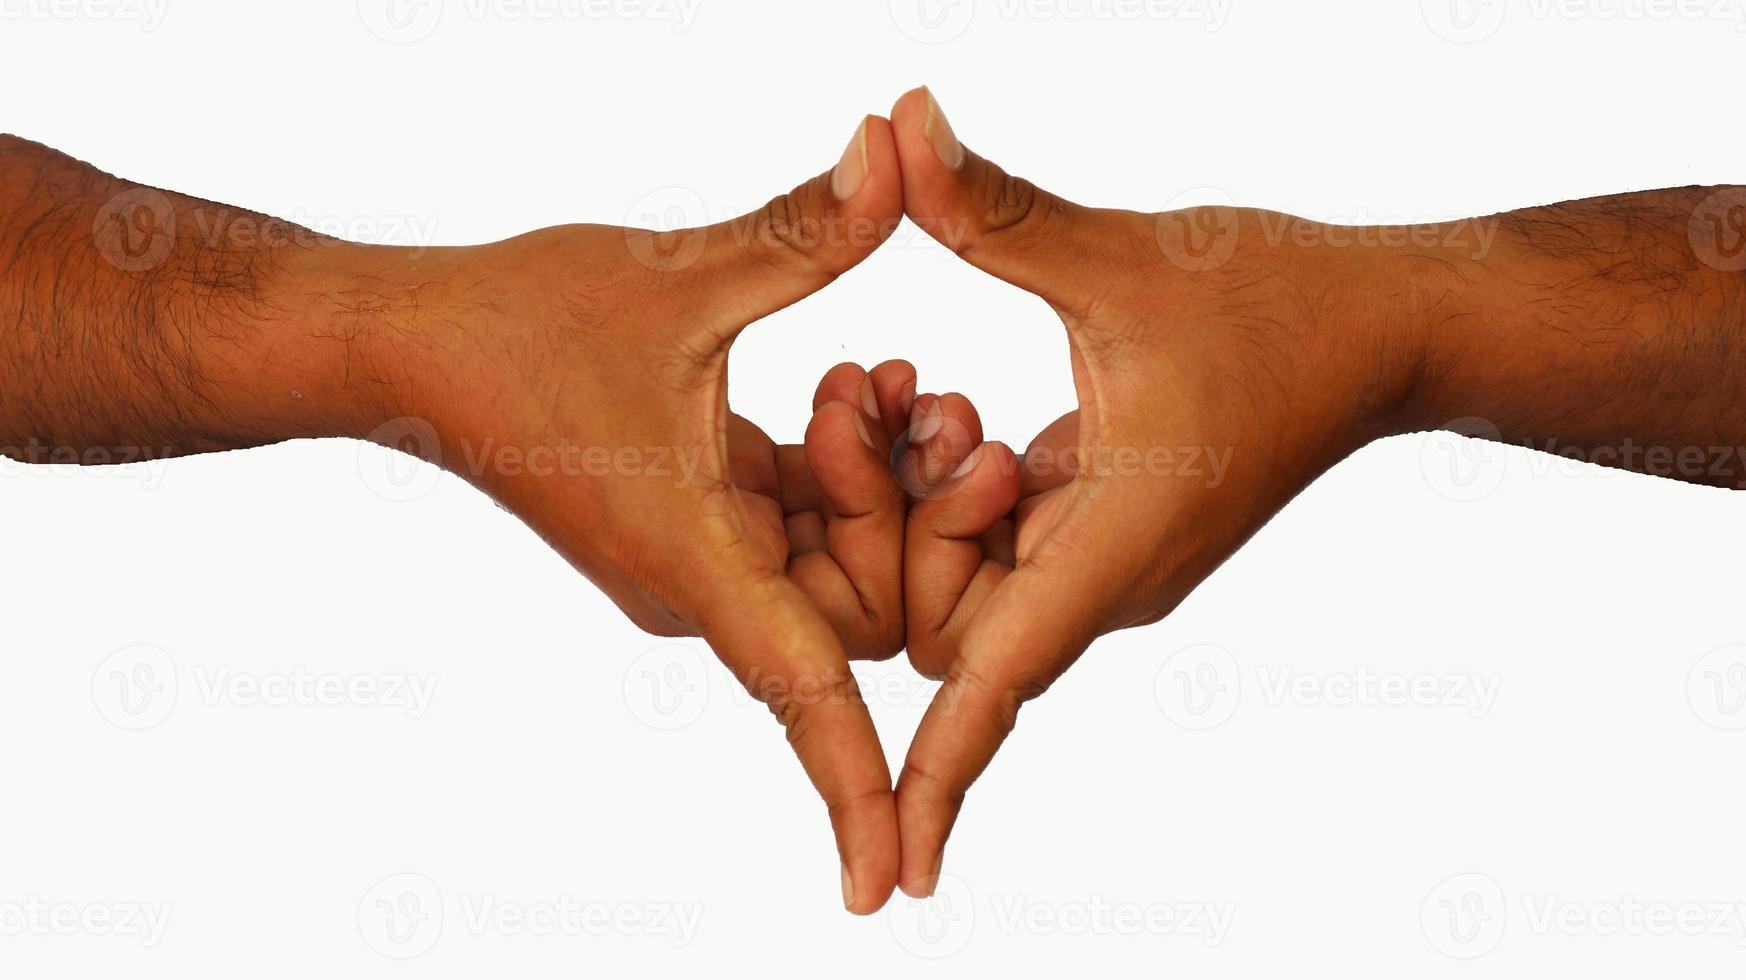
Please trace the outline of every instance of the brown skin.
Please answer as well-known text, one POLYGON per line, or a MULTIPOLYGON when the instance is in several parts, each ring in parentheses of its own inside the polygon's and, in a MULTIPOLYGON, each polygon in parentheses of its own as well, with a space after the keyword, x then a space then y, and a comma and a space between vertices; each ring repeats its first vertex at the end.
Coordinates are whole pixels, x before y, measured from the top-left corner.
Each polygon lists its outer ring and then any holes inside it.
POLYGON ((962 799, 1014 723, 1019 705, 1044 690, 1100 633, 1159 619, 1311 479, 1373 438, 1479 416, 1483 433, 1512 441, 1557 438, 1608 464, 1738 487, 1743 473, 1693 471, 1627 445, 1673 451, 1746 441, 1742 279, 1735 251, 1746 204, 1739 188, 1662 191, 1538 209, 1495 218, 1495 248, 1445 247, 1447 226, 1380 230, 1355 247, 1350 231, 1253 210, 1207 209, 1156 215, 1073 206, 962 150, 923 90, 865 124, 865 181, 841 196, 824 175, 741 221, 667 236, 600 226, 555 228, 480 248, 407 250, 281 239, 290 226, 174 194, 130 199, 131 186, 30 143, 0 137, 0 444, 23 460, 103 462, 105 446, 169 456, 329 434, 399 441, 411 417, 429 428, 431 453, 507 503, 651 632, 698 632, 778 715, 831 812, 854 912, 878 909, 898 881, 913 895, 929 892, 962 799), (975 266, 1042 297, 1068 327, 1079 407, 1036 438, 1022 460, 983 438, 974 410, 960 395, 912 397, 915 372, 901 361, 873 369, 870 412, 859 367, 839 365, 821 383, 805 447, 778 447, 726 408, 726 354, 739 329, 827 284, 886 238, 900 209, 975 266), (914 665, 946 682, 917 732, 893 801, 888 769, 846 669, 849 656, 890 656, 906 633, 914 665), (521 449, 627 449, 629 464, 586 475, 464 463, 486 443, 521 449), (1230 454, 1221 479, 1156 465, 1151 452, 1187 446, 1230 454), (696 478, 674 481, 648 454, 693 452, 696 478), (907 416, 914 443, 892 482, 882 465, 907 416), (924 498, 904 519, 900 487, 924 498))
POLYGON ((1508 441, 1582 446, 1592 461, 1720 485, 1746 487, 1739 465, 1720 475, 1659 465, 1664 455, 1622 452, 1631 443, 1671 450, 1746 444, 1746 255, 1746 188, 1659 191, 1523 211, 1474 224, 1348 230, 1255 210, 1213 207, 1158 215, 1079 206, 1043 191, 963 148, 925 88, 902 97, 892 111, 908 217, 975 267, 1039 296, 1067 327, 1079 407, 1034 440, 1021 467, 1004 447, 990 443, 950 492, 913 507, 907 533, 906 601, 911 662, 945 683, 917 731, 897 786, 904 891, 929 894, 962 799, 1014 725, 1020 705, 1044 691, 1101 633, 1160 620, 1307 483, 1375 438, 1482 417, 1461 427, 1508 441), (1147 454, 1185 446, 1230 453, 1220 480, 1147 454))
POLYGON ((232 208, 127 184, 34 143, 0 137, 0 447, 26 461, 114 462, 90 452, 105 447, 160 456, 256 446, 295 437, 358 436, 409 446, 455 469, 518 514, 650 633, 704 636, 729 668, 775 713, 826 805, 838 839, 846 906, 860 914, 878 910, 896 886, 899 848, 890 770, 848 666, 850 657, 889 657, 902 647, 901 554, 905 499, 888 470, 890 446, 908 416, 915 372, 905 363, 833 369, 821 384, 805 447, 780 447, 727 409, 727 352, 744 327, 817 291, 859 262, 896 228, 902 192, 889 122, 868 116, 837 166, 749 216, 708 228, 665 234, 596 225, 551 228, 477 248, 412 249, 345 244, 232 208))

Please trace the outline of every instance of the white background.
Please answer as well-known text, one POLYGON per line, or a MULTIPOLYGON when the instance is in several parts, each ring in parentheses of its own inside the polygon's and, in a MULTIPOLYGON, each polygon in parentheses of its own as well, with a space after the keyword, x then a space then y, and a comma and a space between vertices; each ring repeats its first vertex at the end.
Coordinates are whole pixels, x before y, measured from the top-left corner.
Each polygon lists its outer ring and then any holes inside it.
MULTIPOLYGON (((346 441, 307 443, 109 471, 0 471, 0 975, 463 977, 786 972, 1251 977, 1316 962, 1355 976, 1539 975, 1737 977, 1746 965, 1744 913, 1667 935, 1608 935, 1609 909, 1746 902, 1744 647, 1741 618, 1746 497, 1452 441, 1408 436, 1367 448, 1312 487, 1162 624, 1103 639, 1025 718, 969 800, 947 858, 949 908, 897 901, 868 920, 843 914, 828 821, 772 721, 735 692, 703 646, 647 638, 512 517, 460 482, 346 441), (1445 697, 1430 705, 1338 704, 1271 694, 1281 675, 1351 681, 1363 672, 1496 685, 1487 711, 1445 697), (361 696, 339 705, 259 705, 214 680, 273 681, 294 673, 436 684, 424 713, 361 696), (567 897, 617 921, 533 936, 476 916, 486 903, 530 913, 567 897), (92 923, 135 902, 170 911, 157 942, 92 923), (25 916, 32 902, 68 905, 88 922, 63 931, 25 916), (1188 906, 1230 916, 1222 933, 1160 915, 1188 906)), ((0 0, 0 125, 116 173, 377 242, 472 244, 563 221, 718 220, 831 166, 860 117, 929 82, 967 144, 1072 199, 1138 208, 1223 198, 1346 223, 1450 218, 1627 189, 1746 180, 1738 85, 1746 38, 1739 6, 1412 2, 1030 3, 1003 0, 722 3, 590 7, 429 0, 397 31, 382 0, 0 0)), ((1063 330, 1042 304, 962 265, 910 229, 827 292, 754 326, 733 351, 733 405, 786 442, 802 434, 811 387, 833 362, 912 358, 927 390, 961 390, 981 404, 991 435, 1019 444, 1072 404, 1063 330)), ((861 671, 895 767, 930 692, 900 662, 861 671)))

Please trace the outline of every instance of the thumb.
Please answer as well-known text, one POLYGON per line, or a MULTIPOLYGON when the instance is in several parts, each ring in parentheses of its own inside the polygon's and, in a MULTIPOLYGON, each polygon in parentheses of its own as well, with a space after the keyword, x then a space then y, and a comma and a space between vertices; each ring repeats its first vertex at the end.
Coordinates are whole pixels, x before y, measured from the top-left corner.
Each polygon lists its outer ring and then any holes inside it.
POLYGON ((894 232, 902 217, 902 184, 890 122, 871 114, 860 121, 835 167, 774 198, 758 210, 704 229, 704 247, 697 263, 714 311, 731 337, 748 324, 807 297, 862 261, 894 232))
POLYGON ((1102 233, 1114 213, 1076 205, 1013 175, 963 146, 931 92, 925 86, 905 93, 893 107, 891 120, 903 177, 904 209, 914 224, 974 266, 1042 298, 1063 311, 1083 312, 1095 295, 1087 277, 1070 274, 1090 256, 1102 254, 1110 237, 1102 233))

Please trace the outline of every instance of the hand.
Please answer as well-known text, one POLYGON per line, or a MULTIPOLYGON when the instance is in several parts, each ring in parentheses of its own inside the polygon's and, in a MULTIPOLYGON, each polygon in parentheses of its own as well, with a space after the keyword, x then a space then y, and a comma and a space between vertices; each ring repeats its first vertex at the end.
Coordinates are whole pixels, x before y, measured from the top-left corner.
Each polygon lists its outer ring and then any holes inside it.
POLYGON ((982 448, 956 494, 916 506, 908 528, 909 650, 918 670, 945 680, 915 736, 896 789, 902 842, 901 886, 912 895, 930 894, 961 801, 1013 726, 1020 704, 1042 693, 1099 634, 1159 620, 1301 488, 1348 453, 1388 429, 1413 380, 1417 340, 1404 331, 1390 335, 1388 312, 1349 253, 1268 245, 1261 213, 1212 208, 1161 215, 1081 207, 1049 194, 964 149, 924 88, 900 98, 892 113, 908 217, 971 264, 1042 298, 1067 326, 1079 407, 1035 440, 1019 468, 998 443, 982 448), (1008 553, 999 526, 1010 507, 1015 520, 1008 553), (1208 238, 1190 249, 1179 241, 1185 230, 1208 238))
POLYGON ((916 374, 910 363, 894 359, 867 371, 852 363, 838 364, 823 376, 812 401, 813 413, 803 445, 777 445, 761 430, 738 414, 729 414, 727 438, 730 478, 757 519, 752 526, 837 633, 849 659, 887 659, 903 648, 901 579, 903 528, 908 504, 888 462, 914 397, 916 374))
POLYGON ((859 914, 879 909, 895 886, 899 853, 890 771, 846 658, 890 656, 902 641, 900 568, 903 500, 885 467, 891 436, 906 415, 914 370, 898 362, 866 374, 849 365, 826 377, 804 451, 818 488, 802 487, 800 460, 727 411, 727 356, 745 326, 820 289, 871 253, 895 229, 902 205, 896 152, 887 120, 868 117, 836 167, 746 217, 707 228, 661 234, 606 226, 559 226, 488 246, 447 250, 327 249, 287 258, 294 279, 321 282, 303 298, 309 313, 379 353, 368 365, 382 392, 382 415, 429 420, 446 461, 526 521, 646 630, 663 635, 702 634, 734 674, 776 715, 828 809, 840 853, 845 904, 859 914))

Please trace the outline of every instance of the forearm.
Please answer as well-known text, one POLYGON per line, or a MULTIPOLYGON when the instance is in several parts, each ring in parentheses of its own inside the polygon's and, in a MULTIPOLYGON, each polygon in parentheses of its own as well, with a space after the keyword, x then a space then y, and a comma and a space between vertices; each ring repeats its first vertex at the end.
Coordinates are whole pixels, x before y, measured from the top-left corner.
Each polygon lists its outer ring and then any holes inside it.
POLYGON ((384 384, 367 313, 350 317, 340 280, 315 272, 342 264, 347 245, 251 212, 127 183, 37 144, 0 135, 0 452, 30 462, 100 462, 248 447, 296 437, 358 434, 386 416, 384 384))
POLYGON ((1461 426, 1475 434, 1614 466, 1704 483, 1746 488, 1746 474, 1739 465, 1717 468, 1713 457, 1746 444, 1746 256, 1734 257, 1743 229, 1730 226, 1746 214, 1746 189, 1683 188, 1571 202, 1476 220, 1495 237, 1482 256, 1420 250, 1387 258, 1395 283, 1409 281, 1423 353, 1406 407, 1403 429, 1461 426))

